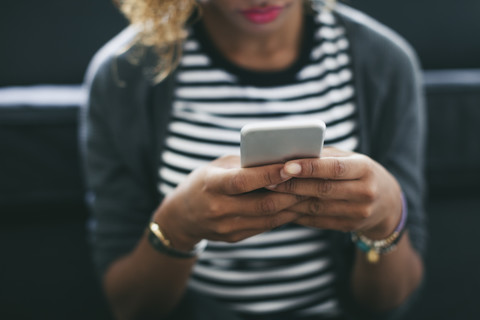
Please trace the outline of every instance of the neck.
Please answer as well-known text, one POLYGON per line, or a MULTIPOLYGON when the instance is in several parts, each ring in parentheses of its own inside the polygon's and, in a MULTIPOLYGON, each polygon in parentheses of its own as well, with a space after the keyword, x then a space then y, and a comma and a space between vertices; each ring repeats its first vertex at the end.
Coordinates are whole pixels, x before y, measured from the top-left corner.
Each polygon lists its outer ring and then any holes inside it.
POLYGON ((249 69, 261 71, 272 71, 281 70, 291 65, 296 59, 300 51, 302 38, 303 20, 303 7, 300 1, 296 1, 290 10, 288 20, 273 30, 265 32, 260 32, 256 33, 247 31, 237 27, 212 7, 207 5, 203 9, 203 22, 207 32, 215 46, 227 59, 240 66, 249 69))

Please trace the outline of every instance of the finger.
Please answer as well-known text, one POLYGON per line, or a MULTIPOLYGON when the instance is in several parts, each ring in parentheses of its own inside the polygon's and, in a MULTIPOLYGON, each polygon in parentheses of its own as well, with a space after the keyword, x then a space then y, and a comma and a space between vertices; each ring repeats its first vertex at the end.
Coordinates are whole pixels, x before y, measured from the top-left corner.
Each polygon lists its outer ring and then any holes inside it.
POLYGON ((369 171, 369 162, 367 157, 357 154, 352 154, 351 156, 345 157, 327 157, 311 159, 302 159, 290 161, 286 163, 282 171, 284 176, 304 178, 315 178, 339 180, 353 180, 362 178, 369 171))
POLYGON ((235 155, 226 155, 216 159, 211 163, 219 167, 226 168, 224 169, 235 168, 240 168, 241 164, 240 157, 235 155))
POLYGON ((284 164, 276 164, 270 165, 247 168, 236 168, 228 169, 218 168, 210 170, 210 173, 207 178, 206 185, 217 192, 232 195, 246 193, 268 186, 278 184, 289 179, 291 177, 281 176, 281 169, 284 164))
POLYGON ((322 217, 310 216, 301 216, 293 222, 295 223, 309 227, 318 228, 328 230, 333 230, 345 232, 349 232, 358 230, 362 227, 355 221, 336 217, 322 217))
POLYGON ((317 217, 331 217, 355 220, 367 219, 369 215, 369 206, 361 203, 344 201, 330 200, 324 200, 316 198, 309 198, 292 206, 287 210, 291 210, 303 215, 307 215, 317 217))
POLYGON ((369 200, 375 196, 375 190, 371 187, 360 180, 341 180, 319 179, 300 179, 294 178, 277 185, 267 187, 267 189, 279 192, 300 195, 300 196, 313 197, 324 199, 346 200, 353 201, 365 201, 369 200))
POLYGON ((223 219, 223 221, 219 222, 213 233, 208 239, 232 242, 239 241, 247 237, 261 233, 281 226, 294 221, 299 218, 298 214, 292 211, 284 210, 274 215, 250 217, 251 216, 237 216, 223 219))
POLYGON ((241 230, 243 231, 240 231, 225 235, 219 234, 214 234, 207 238, 208 240, 226 242, 231 243, 235 243, 246 239, 257 235, 263 232, 264 231, 256 230, 245 230, 247 231, 241 230))
POLYGON ((350 151, 343 150, 333 147, 329 146, 322 149, 321 157, 346 157, 355 154, 354 152, 350 151))
POLYGON ((237 215, 240 214, 248 216, 253 216, 272 215, 284 210, 304 200, 306 197, 290 194, 266 191, 266 192, 251 193, 233 197, 232 202, 232 209, 229 213, 237 215))

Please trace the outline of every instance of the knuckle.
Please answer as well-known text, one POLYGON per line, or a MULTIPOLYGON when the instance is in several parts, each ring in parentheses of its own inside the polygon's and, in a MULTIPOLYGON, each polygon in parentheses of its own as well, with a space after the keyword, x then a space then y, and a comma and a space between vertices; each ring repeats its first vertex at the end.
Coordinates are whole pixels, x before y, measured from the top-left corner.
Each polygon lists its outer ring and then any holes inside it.
POLYGON ((290 180, 283 182, 282 185, 284 189, 285 192, 290 193, 294 193, 297 188, 297 183, 295 179, 290 179, 290 180))
POLYGON ((234 204, 234 202, 230 197, 226 196, 219 196, 214 198, 210 196, 210 199, 207 199, 208 203, 209 216, 212 218, 216 219, 217 218, 221 218, 230 213, 234 210, 232 207, 234 204))
POLYGON ((265 198, 258 202, 258 210, 263 213, 272 213, 276 211, 276 202, 270 197, 265 197, 265 198))
POLYGON ((333 168, 332 167, 334 177, 337 178, 342 178, 344 175, 345 177, 346 170, 345 163, 339 159, 334 159, 332 164, 333 168))
POLYGON ((331 180, 325 179, 326 180, 319 181, 319 183, 317 185, 317 191, 318 195, 325 195, 330 194, 333 188, 333 184, 331 180))
POLYGON ((277 184, 278 182, 274 175, 271 171, 265 171, 263 174, 263 180, 265 184, 266 185, 270 185, 277 184))
POLYGON ((308 176, 313 176, 317 173, 317 169, 316 164, 314 161, 308 161, 307 163, 308 165, 302 167, 306 167, 306 172, 308 176))
POLYGON ((201 192, 204 193, 211 193, 213 190, 212 182, 211 184, 208 180, 204 182, 201 187, 201 192))
POLYGON ((365 199, 366 200, 370 202, 374 201, 376 198, 376 192, 375 187, 371 186, 368 187, 363 190, 363 195, 365 199))
POLYGON ((246 191, 247 189, 247 180, 245 176, 238 174, 237 174, 233 176, 231 180, 231 187, 234 193, 242 193, 246 191))
POLYGON ((318 199, 311 199, 308 203, 308 212, 313 215, 315 215, 321 212, 322 212, 323 207, 324 205, 322 201, 318 199))
POLYGON ((367 219, 371 216, 372 212, 372 210, 371 206, 367 206, 362 206, 358 211, 358 217, 363 220, 363 219, 367 219))
POLYGON ((209 205, 208 209, 209 211, 208 213, 210 217, 215 218, 222 216, 222 210, 220 205, 216 202, 212 201, 209 205))
POLYGON ((362 195, 365 200, 369 202, 374 202, 372 201, 376 200, 378 193, 378 186, 370 181, 368 181, 364 188, 362 190, 362 195))

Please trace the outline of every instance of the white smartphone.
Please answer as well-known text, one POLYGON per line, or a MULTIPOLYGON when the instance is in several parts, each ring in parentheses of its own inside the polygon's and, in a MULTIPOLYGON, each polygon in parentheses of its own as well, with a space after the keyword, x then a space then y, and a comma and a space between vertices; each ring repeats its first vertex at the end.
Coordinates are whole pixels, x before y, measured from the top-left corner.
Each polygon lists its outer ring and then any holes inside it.
POLYGON ((295 159, 320 157, 323 146, 326 128, 325 123, 320 120, 306 120, 302 121, 290 121, 260 122, 245 125, 241 130, 241 167, 251 167, 284 162, 295 159))

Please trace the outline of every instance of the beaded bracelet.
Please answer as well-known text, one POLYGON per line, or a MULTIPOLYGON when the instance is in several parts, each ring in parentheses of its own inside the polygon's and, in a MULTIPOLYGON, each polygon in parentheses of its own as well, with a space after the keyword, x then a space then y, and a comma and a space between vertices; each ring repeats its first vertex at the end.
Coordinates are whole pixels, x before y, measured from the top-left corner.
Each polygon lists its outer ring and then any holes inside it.
POLYGON ((361 232, 352 232, 351 235, 352 240, 357 246, 360 250, 367 253, 367 260, 371 263, 377 263, 379 260, 381 254, 385 254, 394 250, 405 230, 405 224, 407 219, 408 211, 403 193, 401 195, 402 209, 401 220, 392 234, 386 238, 381 240, 372 240, 363 235, 361 232))

